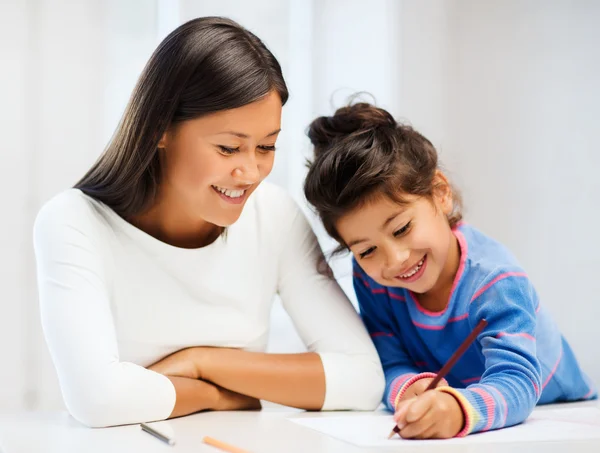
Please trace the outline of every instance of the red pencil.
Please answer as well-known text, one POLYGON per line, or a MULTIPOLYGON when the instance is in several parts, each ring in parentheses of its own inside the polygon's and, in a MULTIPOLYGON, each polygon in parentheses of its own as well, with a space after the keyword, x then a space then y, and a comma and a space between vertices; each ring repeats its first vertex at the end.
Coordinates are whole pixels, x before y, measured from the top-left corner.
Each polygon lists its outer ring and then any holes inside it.
MULTIPOLYGON (((435 389, 438 384, 448 373, 458 360, 466 351, 476 338, 487 325, 487 321, 483 318, 475 328, 463 342, 446 363, 437 374, 436 376, 427 387, 426 391, 435 389)), ((395 433, 400 434, 400 430, 397 425, 393 429, 387 439, 390 439, 394 436, 395 433)))

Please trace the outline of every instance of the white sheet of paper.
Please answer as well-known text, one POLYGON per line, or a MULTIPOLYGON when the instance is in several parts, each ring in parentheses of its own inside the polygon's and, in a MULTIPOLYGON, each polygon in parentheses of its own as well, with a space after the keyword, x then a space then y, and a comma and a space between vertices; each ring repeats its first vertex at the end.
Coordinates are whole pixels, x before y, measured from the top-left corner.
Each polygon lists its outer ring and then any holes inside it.
MULTIPOLYGON (((593 439, 600 439, 600 408, 591 407, 575 408, 536 410, 523 424, 499 430, 470 435, 464 438, 444 440, 445 443, 487 443, 510 442, 549 441, 593 439)), ((398 435, 388 441, 387 437, 394 425, 392 416, 379 413, 366 413, 329 417, 302 417, 288 418, 293 422, 346 442, 365 447, 384 446, 397 446, 399 442, 410 442, 414 444, 427 444, 443 442, 439 440, 413 441, 401 439, 398 435)))

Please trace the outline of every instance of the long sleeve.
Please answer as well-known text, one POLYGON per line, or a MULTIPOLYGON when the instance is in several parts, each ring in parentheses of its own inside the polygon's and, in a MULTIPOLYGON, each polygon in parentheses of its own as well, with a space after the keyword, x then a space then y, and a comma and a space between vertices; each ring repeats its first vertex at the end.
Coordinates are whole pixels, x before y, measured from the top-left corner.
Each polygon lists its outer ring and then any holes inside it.
POLYGON ((175 389, 168 378, 137 365, 120 361, 109 296, 108 270, 110 266, 102 246, 102 236, 93 220, 92 207, 77 197, 60 196, 53 200, 40 211, 34 227, 34 246, 36 254, 41 318, 46 340, 57 371, 62 392, 68 410, 77 420, 91 427, 100 427, 165 419, 170 415, 175 403, 175 389))
POLYGON ((542 388, 541 368, 536 355, 536 316, 535 312, 537 300, 533 287, 524 274, 519 272, 502 272, 489 276, 475 293, 469 305, 469 321, 472 328, 482 319, 486 319, 488 323, 487 327, 478 337, 485 360, 485 370, 479 382, 464 389, 452 389, 447 386, 444 390, 454 395, 462 406, 465 417, 465 425, 459 436, 518 424, 528 417, 538 401, 542 388))
POLYGON ((383 375, 377 354, 357 313, 335 280, 318 272, 317 265, 322 253, 316 238, 304 216, 296 205, 284 206, 290 210, 284 217, 291 222, 279 226, 283 232, 283 251, 280 256, 278 290, 284 307, 289 314, 301 338, 309 351, 318 353, 324 366, 326 383, 326 393, 323 410, 374 410, 380 401, 384 386, 383 375))
POLYGON ((389 323, 392 318, 392 313, 386 314, 387 300, 387 290, 383 287, 375 287, 375 283, 368 278, 354 261, 354 273, 353 281, 363 321, 375 345, 383 367, 385 378, 385 389, 383 397, 383 402, 389 410, 395 411, 396 402, 400 399, 408 387, 421 378, 434 377, 434 373, 420 373, 407 352, 401 338, 396 335, 389 323))

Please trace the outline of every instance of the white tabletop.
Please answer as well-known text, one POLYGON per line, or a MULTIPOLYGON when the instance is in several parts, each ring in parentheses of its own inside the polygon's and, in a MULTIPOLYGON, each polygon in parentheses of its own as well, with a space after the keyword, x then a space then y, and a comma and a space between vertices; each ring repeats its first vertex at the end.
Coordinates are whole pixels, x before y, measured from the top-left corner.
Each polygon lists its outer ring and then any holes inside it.
MULTIPOLYGON (((139 425, 99 429, 90 429, 80 424, 65 412, 45 412, 0 413, 0 452, 5 453, 76 453, 118 453, 122 452, 163 453, 217 453, 221 451, 202 443, 202 438, 207 435, 230 443, 254 453, 353 453, 402 451, 407 453, 416 452, 481 452, 483 446, 486 453, 527 451, 533 453, 600 452, 600 440, 586 440, 563 442, 547 442, 542 440, 538 442, 473 445, 445 445, 442 440, 439 446, 419 446, 404 443, 396 448, 362 448, 336 439, 289 421, 288 417, 306 417, 355 416, 357 413, 306 413, 289 408, 268 407, 259 412, 208 412, 151 424, 164 432, 173 434, 177 444, 171 447, 142 431, 139 425)), ((594 403, 575 403, 583 405, 598 405, 594 403)))

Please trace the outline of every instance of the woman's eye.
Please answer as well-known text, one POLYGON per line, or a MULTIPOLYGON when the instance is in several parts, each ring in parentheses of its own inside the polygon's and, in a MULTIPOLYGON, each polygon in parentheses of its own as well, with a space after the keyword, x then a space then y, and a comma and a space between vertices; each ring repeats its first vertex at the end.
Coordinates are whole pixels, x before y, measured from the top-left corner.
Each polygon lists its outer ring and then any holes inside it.
POLYGON ((239 151, 240 150, 239 147, 235 148, 232 148, 221 145, 218 145, 219 149, 225 154, 233 154, 239 151))
POLYGON ((276 150, 276 149, 275 145, 261 145, 257 147, 262 151, 266 153, 267 152, 271 152, 276 150))
POLYGON ((365 258, 374 252, 375 248, 376 247, 371 247, 365 251, 359 254, 359 255, 361 259, 365 258))
POLYGON ((404 226, 397 230, 392 234, 396 237, 398 237, 404 235, 409 229, 411 225, 412 221, 410 222, 409 222, 404 226))

